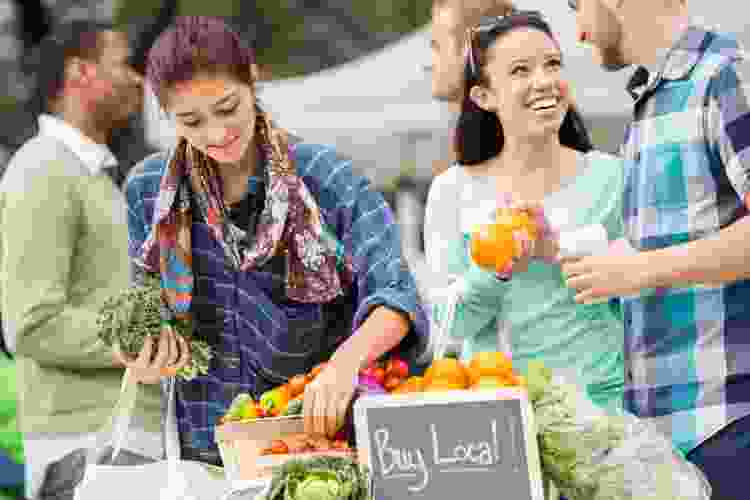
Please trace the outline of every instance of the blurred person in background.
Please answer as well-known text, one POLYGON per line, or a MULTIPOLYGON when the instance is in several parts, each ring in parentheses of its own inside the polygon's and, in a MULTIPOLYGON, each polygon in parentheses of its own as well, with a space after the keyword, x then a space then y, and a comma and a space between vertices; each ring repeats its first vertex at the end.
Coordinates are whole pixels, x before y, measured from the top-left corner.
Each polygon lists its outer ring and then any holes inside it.
POLYGON ((578 23, 578 40, 589 44, 602 68, 611 71, 638 65, 627 87, 635 102, 630 127, 622 150, 625 162, 624 213, 625 236, 635 251, 622 255, 591 256, 565 265, 568 283, 581 303, 614 296, 624 296, 626 370, 625 409, 654 423, 684 455, 704 471, 713 489, 713 500, 736 500, 749 498, 742 465, 750 462, 750 307, 750 107, 750 62, 736 35, 699 25, 691 18, 686 0, 568 0, 578 23))
MULTIPOLYGON (((96 314, 105 299, 129 286, 126 202, 110 176, 118 161, 105 145, 113 131, 141 109, 142 79, 130 65, 131 51, 126 35, 105 24, 76 21, 58 27, 38 45, 33 61, 36 88, 32 100, 39 122, 39 133, 16 151, 0 184, 0 235, 3 251, 0 266, 0 288, 6 346, 16 355, 18 373, 19 419, 24 438, 26 469, 26 494, 29 499, 46 498, 71 499, 84 451, 99 430, 108 420, 119 395, 123 367, 97 338, 96 314)), ((161 457, 159 390, 147 391, 140 400, 133 437, 128 447, 136 456, 161 457)), ((177 349, 174 339, 164 339, 163 345, 177 349)))
MULTIPOLYGON (((118 160, 118 167, 115 173, 115 179, 117 186, 122 188, 129 172, 140 160, 158 150, 157 145, 153 144, 148 140, 146 128, 147 124, 145 114, 147 110, 145 105, 140 112, 131 114, 128 121, 124 126, 114 129, 108 145, 118 160)), ((148 52, 160 33, 166 29, 174 18, 177 12, 179 2, 175 0, 163 0, 156 16, 152 19, 144 19, 142 23, 134 23, 130 25, 132 33, 132 54, 130 62, 134 70, 143 75, 145 71, 146 61, 148 52)), ((148 97, 144 87, 144 98, 148 97)))
MULTIPOLYGON (((57 21, 53 16, 51 7, 38 0, 14 0, 17 37, 22 43, 21 68, 32 81, 36 75, 35 50, 41 40, 50 33, 57 21)), ((127 120, 114 128, 107 140, 107 145, 118 160, 118 166, 111 169, 111 176, 118 187, 122 186, 129 170, 140 160, 158 149, 147 141, 144 129, 144 120, 143 113, 132 113, 127 120)), ((132 51, 131 64, 135 70, 143 74, 147 52, 158 34, 166 28, 176 13, 178 4, 178 0, 164 0, 156 15, 127 26, 117 26, 118 31, 127 32, 132 43, 132 51)), ((24 126, 16 128, 13 132, 16 136, 8 138, 13 146, 11 152, 36 134, 37 130, 35 113, 38 113, 38 104, 31 102, 25 111, 20 109, 15 113, 24 126), (32 122, 27 127, 26 122, 32 122)))
MULTIPOLYGON (((463 94, 465 54, 465 34, 468 27, 478 24, 481 18, 487 16, 503 16, 510 12, 512 5, 511 0, 434 0, 432 7, 432 34, 431 45, 432 59, 431 63, 432 95, 437 100, 447 102, 457 117, 460 111, 463 94)), ((433 175, 437 176, 448 168, 451 162, 456 160, 455 151, 451 140, 448 160, 435 162, 433 166, 433 175)))

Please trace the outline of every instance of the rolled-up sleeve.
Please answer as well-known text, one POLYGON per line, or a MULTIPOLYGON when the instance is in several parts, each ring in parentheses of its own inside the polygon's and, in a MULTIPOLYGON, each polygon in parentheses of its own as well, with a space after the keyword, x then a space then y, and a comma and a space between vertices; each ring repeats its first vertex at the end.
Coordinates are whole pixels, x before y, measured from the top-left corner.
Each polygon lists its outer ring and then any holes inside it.
POLYGON ((425 364, 429 345, 429 323, 420 299, 416 282, 402 254, 400 232, 392 211, 381 194, 372 188, 370 182, 363 177, 354 174, 350 161, 337 157, 333 150, 328 149, 317 153, 311 160, 310 168, 321 181, 319 194, 322 206, 335 207, 333 211, 337 221, 336 234, 343 247, 344 260, 351 271, 357 299, 353 325, 353 332, 360 327, 374 308, 383 306, 406 315, 410 320, 411 326, 409 332, 396 349, 406 359, 418 365, 425 364))

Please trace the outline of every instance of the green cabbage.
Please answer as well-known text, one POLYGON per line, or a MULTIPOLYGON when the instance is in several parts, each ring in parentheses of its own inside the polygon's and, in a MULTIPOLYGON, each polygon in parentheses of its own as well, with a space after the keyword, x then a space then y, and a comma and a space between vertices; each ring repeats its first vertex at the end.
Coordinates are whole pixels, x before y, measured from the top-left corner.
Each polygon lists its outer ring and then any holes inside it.
POLYGON ((371 500, 371 496, 368 471, 349 457, 322 456, 318 457, 298 459, 292 459, 275 468, 272 480, 263 500, 371 500))
POLYGON ((624 412, 608 416, 592 406, 575 386, 553 380, 551 372, 539 362, 529 363, 526 379, 529 395, 533 407, 543 473, 568 500, 709 500, 710 488, 701 472, 677 453, 669 440, 644 421, 624 412))

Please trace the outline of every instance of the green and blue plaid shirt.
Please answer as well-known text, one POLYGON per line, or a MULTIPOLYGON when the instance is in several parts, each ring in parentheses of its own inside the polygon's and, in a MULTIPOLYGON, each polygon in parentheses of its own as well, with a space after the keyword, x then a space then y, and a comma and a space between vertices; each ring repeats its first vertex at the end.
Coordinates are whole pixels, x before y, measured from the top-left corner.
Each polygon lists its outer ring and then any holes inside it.
MULTIPOLYGON (((690 25, 664 59, 657 76, 643 83, 636 97, 633 120, 627 131, 623 152, 625 163, 624 221, 626 237, 640 252, 663 248, 710 236, 748 214, 750 187, 750 66, 736 38, 690 25)), ((654 289, 624 301, 626 375, 625 408, 642 417, 651 419, 685 454, 733 421, 750 413, 750 280, 712 287, 654 289)))

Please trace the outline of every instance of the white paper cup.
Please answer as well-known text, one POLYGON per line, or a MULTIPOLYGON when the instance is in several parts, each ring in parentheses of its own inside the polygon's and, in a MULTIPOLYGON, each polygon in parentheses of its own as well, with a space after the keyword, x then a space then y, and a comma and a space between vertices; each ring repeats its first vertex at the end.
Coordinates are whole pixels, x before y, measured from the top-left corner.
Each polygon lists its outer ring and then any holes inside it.
POLYGON ((583 257, 593 255, 601 255, 607 253, 609 246, 609 242, 606 230, 602 224, 594 224, 574 230, 566 231, 561 232, 559 237, 560 257, 569 258, 583 257))

